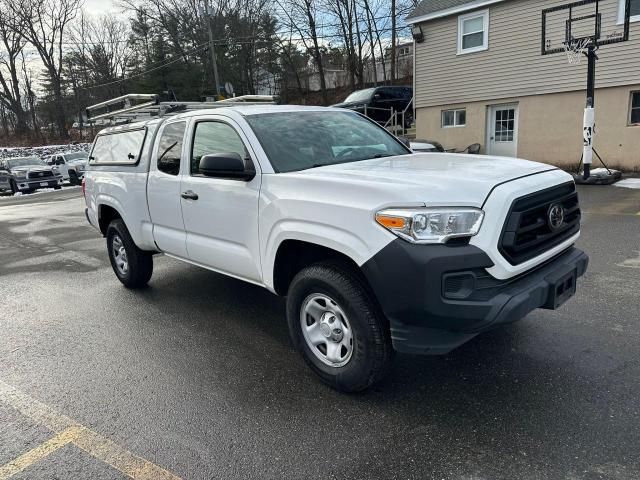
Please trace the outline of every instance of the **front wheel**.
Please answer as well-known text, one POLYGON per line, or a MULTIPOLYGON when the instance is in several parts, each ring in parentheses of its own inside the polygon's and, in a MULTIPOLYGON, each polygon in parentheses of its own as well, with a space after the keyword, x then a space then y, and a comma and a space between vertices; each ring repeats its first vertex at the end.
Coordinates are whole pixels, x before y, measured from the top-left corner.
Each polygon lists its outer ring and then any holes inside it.
POLYGON ((139 249, 135 244, 128 231, 124 223, 121 219, 116 219, 111 222, 107 229, 107 247, 110 261, 113 269, 118 279, 128 288, 140 288, 145 286, 151 278, 153 270, 153 261, 152 254, 139 249))
POLYGON ((287 300, 287 316, 292 341, 313 371, 326 383, 340 391, 353 392, 364 390, 383 378, 391 361, 392 349, 387 322, 359 275, 351 268, 340 264, 320 263, 306 268, 296 275, 289 289, 287 300))
POLYGON ((13 195, 14 193, 14 195, 19 192, 19 190, 17 184, 15 180, 11 179, 10 182, 10 188, 13 195))
POLYGON ((73 170, 70 170, 69 173, 69 181, 71 185, 80 185, 81 181, 80 183, 77 173, 73 170))

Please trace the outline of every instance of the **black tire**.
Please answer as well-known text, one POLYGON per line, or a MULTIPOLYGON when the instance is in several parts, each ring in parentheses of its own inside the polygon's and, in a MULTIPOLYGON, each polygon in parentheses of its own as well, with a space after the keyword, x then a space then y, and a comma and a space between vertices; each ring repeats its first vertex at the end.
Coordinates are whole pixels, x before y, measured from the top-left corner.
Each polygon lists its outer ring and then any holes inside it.
POLYGON ((53 188, 56 190, 58 190, 62 189, 62 186, 54 186, 53 188))
POLYGON ((110 262, 117 277, 125 287, 134 289, 146 286, 152 276, 153 270, 153 258, 151 253, 141 250, 135 244, 128 231, 124 222, 120 219, 115 219, 109 225, 107 229, 107 246, 110 262), (113 245, 120 238, 120 242, 123 247, 126 254, 127 267, 124 272, 117 266, 113 245))
POLYGON ((77 173, 73 170, 69 170, 69 181, 71 185, 80 185, 80 182, 78 178, 77 173))
POLYGON ((13 179, 11 179, 10 182, 10 188, 13 195, 14 193, 14 195, 19 191, 16 181, 13 179))
POLYGON ((345 392, 355 392, 365 390, 384 377, 387 371, 393 354, 388 323, 372 295, 357 272, 347 265, 326 262, 313 265, 304 269, 295 276, 289 288, 287 300, 287 316, 290 334, 294 345, 302 354, 308 365, 325 383, 338 390, 345 392), (302 331, 302 311, 304 303, 317 294, 324 295, 333 300, 346 315, 352 334, 352 352, 346 364, 338 366, 328 366, 313 352, 302 331))

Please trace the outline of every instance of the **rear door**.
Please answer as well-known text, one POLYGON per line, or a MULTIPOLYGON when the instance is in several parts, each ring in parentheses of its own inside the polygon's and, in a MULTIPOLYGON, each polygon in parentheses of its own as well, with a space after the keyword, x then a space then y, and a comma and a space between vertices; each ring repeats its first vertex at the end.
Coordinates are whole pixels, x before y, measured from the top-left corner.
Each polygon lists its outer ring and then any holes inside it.
POLYGON ((151 160, 147 189, 147 196, 151 220, 153 224, 153 232, 154 240, 162 252, 185 258, 187 257, 186 242, 186 235, 182 216, 181 203, 181 168, 184 146, 184 138, 187 122, 183 120, 166 122, 161 128, 157 136, 151 160))
POLYGON ((491 155, 513 157, 517 157, 518 125, 518 104, 512 104, 510 105, 498 105, 490 106, 489 110, 487 131, 489 134, 487 145, 487 153, 491 155))
POLYGON ((261 179, 260 167, 252 151, 247 138, 238 125, 225 117, 212 115, 191 124, 189 138, 191 143, 188 154, 187 170, 182 172, 182 208, 189 259, 198 264, 254 282, 261 283, 261 272, 258 239, 258 202, 261 179), (256 176, 250 181, 205 176, 199 173, 199 162, 202 155, 236 152, 255 166, 256 176))

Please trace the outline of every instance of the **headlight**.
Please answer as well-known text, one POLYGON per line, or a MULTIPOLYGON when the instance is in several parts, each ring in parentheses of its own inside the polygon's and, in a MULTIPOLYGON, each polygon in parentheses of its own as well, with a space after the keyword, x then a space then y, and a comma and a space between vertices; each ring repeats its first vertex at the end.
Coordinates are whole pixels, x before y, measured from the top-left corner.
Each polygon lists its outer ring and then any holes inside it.
POLYGON ((452 207, 424 208, 394 209, 388 209, 380 211, 375 215, 377 223, 403 239, 413 243, 431 243, 442 244, 453 238, 474 236, 478 233, 485 213, 478 208, 464 208, 452 207))

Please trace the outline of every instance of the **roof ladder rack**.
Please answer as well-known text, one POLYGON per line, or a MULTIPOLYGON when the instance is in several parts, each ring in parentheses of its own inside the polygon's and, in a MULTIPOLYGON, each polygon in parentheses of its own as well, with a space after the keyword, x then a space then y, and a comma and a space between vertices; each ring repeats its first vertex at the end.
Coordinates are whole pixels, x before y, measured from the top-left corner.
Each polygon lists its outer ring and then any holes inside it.
POLYGON ((270 104, 276 104, 277 97, 269 95, 246 95, 213 102, 200 102, 160 101, 160 96, 155 94, 128 94, 87 107, 86 111, 88 121, 94 123, 100 120, 109 120, 111 124, 127 123, 159 117, 178 114, 187 111, 228 107, 237 104, 249 105, 270 104))

